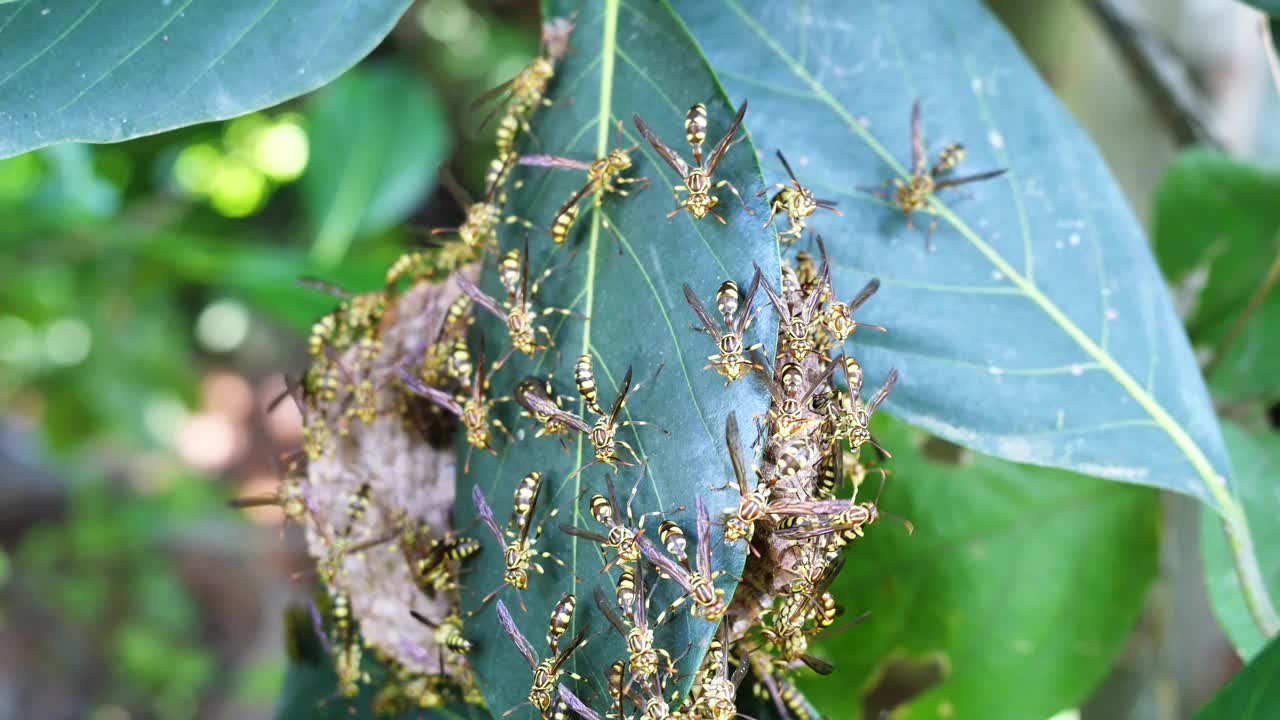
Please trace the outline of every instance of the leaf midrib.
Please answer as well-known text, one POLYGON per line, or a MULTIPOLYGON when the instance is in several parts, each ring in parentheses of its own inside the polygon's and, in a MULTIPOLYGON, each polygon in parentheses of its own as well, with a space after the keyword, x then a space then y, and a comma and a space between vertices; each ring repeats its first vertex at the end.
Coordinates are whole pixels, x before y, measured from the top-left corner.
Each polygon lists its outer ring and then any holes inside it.
MULTIPOLYGON (((1191 464, 1218 505, 1215 509, 1224 516, 1239 515, 1238 506, 1226 486, 1226 480, 1216 472, 1201 448, 1169 414, 1113 357, 1094 342, 1030 281, 1014 268, 943 202, 934 197, 930 199, 931 208, 962 235, 1075 342, 1121 385, 1166 433, 1191 464)), ((725 0, 725 4, 742 20, 796 77, 808 84, 817 99, 824 103, 898 175, 906 180, 908 174, 896 158, 860 124, 848 112, 804 67, 799 65, 735 0, 725 0)))

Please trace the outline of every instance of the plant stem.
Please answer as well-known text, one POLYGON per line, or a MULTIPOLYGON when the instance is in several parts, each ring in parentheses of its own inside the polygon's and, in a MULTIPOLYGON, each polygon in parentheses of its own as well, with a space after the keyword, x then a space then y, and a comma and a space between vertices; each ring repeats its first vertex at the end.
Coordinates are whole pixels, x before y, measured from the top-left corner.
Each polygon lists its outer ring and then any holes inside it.
POLYGON ((1148 31, 1140 27, 1111 0, 1088 0, 1087 4, 1104 30, 1124 57, 1136 76, 1137 84, 1148 94, 1179 145, 1202 144, 1221 150, 1223 145, 1211 132, 1203 111, 1205 104, 1190 77, 1190 72, 1174 51, 1148 31))
POLYGON ((1264 636, 1269 639, 1280 632, 1280 619, 1273 605, 1259 566, 1243 509, 1233 500, 1222 510, 1223 525, 1232 550, 1234 564, 1247 607, 1255 622, 1264 636))
MULTIPOLYGON (((1272 290, 1280 280, 1280 253, 1278 251, 1262 281, 1251 296, 1245 307, 1238 315, 1223 338, 1218 344, 1203 371, 1206 379, 1210 378, 1226 354, 1227 350, 1241 334, 1249 320, 1253 317, 1272 290)), ((1280 232, 1275 238, 1280 245, 1280 232)))

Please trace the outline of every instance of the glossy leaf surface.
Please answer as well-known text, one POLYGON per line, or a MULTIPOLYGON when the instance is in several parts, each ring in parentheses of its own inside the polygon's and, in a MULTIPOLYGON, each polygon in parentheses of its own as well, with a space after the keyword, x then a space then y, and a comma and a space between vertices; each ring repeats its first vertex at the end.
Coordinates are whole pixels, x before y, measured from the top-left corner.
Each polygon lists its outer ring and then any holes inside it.
MULTIPOLYGON (((644 420, 662 427, 625 427, 617 434, 648 461, 644 468, 624 468, 615 478, 623 504, 639 477, 634 514, 659 513, 681 524, 692 546, 695 537, 694 502, 700 496, 714 515, 735 501, 736 491, 724 486, 732 477, 723 439, 726 413, 734 410, 743 426, 766 408, 766 388, 758 375, 728 386, 704 364, 715 350, 712 338, 689 327, 696 320, 681 291, 687 282, 711 308, 720 282, 732 278, 745 289, 758 262, 776 286, 779 264, 773 235, 761 229, 760 202, 748 216, 726 188, 718 191, 723 225, 710 216, 696 221, 685 213, 666 219, 674 205, 670 188, 680 181, 647 144, 634 149, 631 176, 647 176, 652 185, 627 197, 606 196, 598 213, 587 201, 566 249, 555 249, 545 229, 530 233, 534 273, 556 266, 536 297, 536 307, 566 307, 590 318, 553 316, 544 319, 555 336, 555 347, 530 362, 517 353, 493 379, 493 395, 509 394, 524 375, 553 373, 556 393, 573 396, 564 406, 595 421, 574 393, 572 365, 583 352, 593 356, 601 404, 608 410, 629 367, 638 383, 664 364, 661 374, 639 390, 618 419, 644 420)), ((639 141, 631 116, 637 112, 675 149, 689 158, 682 122, 694 102, 707 103, 710 121, 708 148, 723 134, 735 111, 675 16, 660 2, 552 3, 547 17, 577 13, 572 47, 551 86, 552 107, 541 109, 533 120, 537 151, 590 161, 619 143, 630 148, 639 141)), ((546 575, 532 577, 523 614, 511 589, 499 593, 537 654, 548 654, 545 636, 550 609, 565 591, 576 593, 578 609, 566 640, 589 621, 594 639, 567 665, 603 689, 603 668, 622 652, 622 640, 596 609, 591 590, 599 585, 612 599, 617 569, 605 580, 598 546, 560 533, 560 522, 599 531, 586 506, 590 494, 604 492, 607 466, 596 465, 569 477, 592 458, 591 445, 579 436, 568 438, 568 453, 552 438, 533 438, 534 427, 508 403, 499 417, 523 438, 514 444, 498 435, 499 457, 475 452, 468 475, 460 475, 459 498, 467 498, 477 483, 502 524, 511 513, 516 482, 530 470, 543 471, 547 490, 534 521, 558 507, 539 544, 564 559, 565 569, 543 559, 546 575)), ((492 604, 469 623, 467 633, 478 645, 473 662, 491 709, 498 715, 526 699, 532 673, 498 624, 492 604)), ((507 209, 546 228, 563 202, 585 182, 583 173, 537 167, 517 169, 524 188, 514 191, 507 209)), ((704 654, 712 624, 689 616, 686 603, 678 618, 658 632, 659 643, 677 657, 685 674, 704 654)), ((481 597, 501 584, 502 562, 492 537, 480 525, 475 526, 486 545, 467 578, 463 609, 475 609, 481 597)), ((731 180, 746 198, 760 188, 761 179, 749 139, 731 147, 715 175, 731 180)), ((714 565, 727 573, 716 582, 730 597, 744 558, 742 548, 723 545, 720 526, 713 526, 714 565)), ((491 359, 509 347, 504 325, 486 315, 481 322, 491 359)), ((764 340, 777 323, 766 307, 748 334, 749 341, 764 340)), ((668 581, 653 600, 651 618, 678 594, 668 581)), ((498 297, 503 295, 492 265, 485 269, 483 288, 498 297)), ((503 250, 523 244, 522 230, 503 233, 503 250)), ((458 523, 465 527, 475 515, 466 501, 459 503, 458 523)), ((648 517, 644 525, 655 540, 659 517, 648 517)), ((515 718, 535 714, 526 706, 515 718)))
POLYGON ((61 141, 115 142, 191 124, 232 117, 278 103, 324 85, 372 50, 385 36, 409 4, 408 0, 378 0, 356 3, 328 0, 300 3, 263 2, 259 0, 180 0, 142 4, 83 0, 48 3, 29 1, 0 5, 0 159, 61 141))
MULTIPOLYGON (((680 1, 676 6, 732 95, 750 96, 754 112, 747 122, 763 158, 781 147, 814 193, 839 201, 844 217, 815 216, 813 224, 824 233, 834 261, 836 289, 849 295, 873 275, 884 283, 866 317, 891 329, 884 335, 860 334, 860 355, 871 368, 899 367, 902 378, 886 405, 890 412, 959 444, 1013 460, 1062 467, 1110 479, 1159 487, 1194 496, 1225 512, 1228 472, 1218 426, 1192 354, 1141 230, 1094 145, 1047 88, 997 21, 976 0, 942 3, 845 3, 821 0, 802 9, 763 0, 680 1), (946 143, 964 142, 969 150, 956 175, 1008 168, 1002 177, 940 192, 931 208, 940 216, 931 253, 924 250, 931 216, 917 211, 911 231, 897 209, 859 189, 906 176, 911 165, 910 115, 918 98, 929 166, 946 143)), ((772 158, 764 164, 769 178, 785 178, 772 158)))

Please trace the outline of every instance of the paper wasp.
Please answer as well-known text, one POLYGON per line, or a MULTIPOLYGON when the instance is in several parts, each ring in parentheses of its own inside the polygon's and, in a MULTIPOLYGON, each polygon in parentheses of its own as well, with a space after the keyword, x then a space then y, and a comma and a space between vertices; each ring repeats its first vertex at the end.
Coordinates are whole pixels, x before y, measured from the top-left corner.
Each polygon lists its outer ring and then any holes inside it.
POLYGON ((399 371, 400 378, 411 392, 428 400, 459 418, 464 426, 470 447, 464 466, 464 473, 469 472, 470 451, 478 447, 496 455, 496 450, 492 447, 490 427, 499 429, 514 441, 510 433, 500 419, 488 417, 493 406, 504 398, 486 398, 489 387, 484 347, 482 340, 475 366, 475 375, 469 390, 469 395, 462 395, 456 398, 448 393, 425 383, 402 367, 399 371))
MULTIPOLYGON (((821 320, 820 306, 824 293, 830 282, 830 267, 824 262, 821 272, 821 278, 817 289, 806 294, 795 303, 790 305, 774 291, 767 279, 762 279, 762 286, 779 314, 782 324, 779 335, 785 343, 786 350, 795 362, 801 362, 815 349, 814 332, 821 320)), ((756 273, 763 274, 757 264, 756 273)))
POLYGON ((778 671, 761 653, 750 656, 750 665, 757 683, 753 688, 754 694, 762 700, 771 698, 778 713, 778 717, 784 720, 819 720, 819 716, 812 710, 808 701, 801 693, 792 680, 783 673, 778 671))
POLYGON ((789 438, 807 429, 818 420, 802 416, 816 394, 828 388, 827 382, 834 372, 836 364, 830 363, 825 364, 818 378, 806 388, 802 385, 805 381, 803 368, 795 362, 786 362, 778 372, 778 381, 769 385, 773 401, 768 413, 772 428, 771 433, 774 437, 789 438))
POLYGON ((501 304, 460 274, 455 275, 455 280, 464 293, 480 306, 505 323, 513 347, 494 364, 495 370, 503 365, 512 352, 518 351, 526 355, 531 355, 551 345, 553 341, 550 331, 543 325, 536 324, 539 319, 552 314, 574 315, 569 309, 548 307, 536 312, 533 307, 533 298, 538 292, 540 285, 555 269, 550 267, 530 285, 528 277, 528 243, 526 238, 523 255, 517 250, 511 250, 503 257, 500 277, 504 279, 519 280, 508 287, 508 298, 501 304), (511 273, 504 269, 509 265, 519 269, 511 273), (545 338, 547 345, 539 344, 538 334, 545 338))
POLYGON ((965 184, 989 179, 1002 175, 1008 169, 1001 169, 960 177, 941 177, 957 166, 965 154, 964 146, 958 143, 950 144, 943 148, 932 167, 927 166, 928 159, 921 130, 920 101, 913 102, 911 117, 911 141, 912 163, 911 177, 906 183, 896 177, 893 181, 894 189, 892 194, 869 188, 858 188, 865 192, 889 200, 906 215, 908 229, 912 228, 912 213, 923 210, 932 216, 929 232, 926 238, 926 250, 932 251, 931 237, 937 226, 937 213, 930 204, 931 197, 940 190, 965 184))
POLYGON ((659 615, 656 621, 658 625, 663 624, 668 613, 676 609, 688 599, 693 599, 690 614, 694 617, 702 617, 711 622, 718 622, 727 609, 724 589, 715 587, 714 580, 723 575, 724 571, 712 570, 710 540, 711 524, 707 510, 700 495, 695 497, 697 521, 697 546, 696 567, 692 570, 674 561, 662 552, 645 535, 639 538, 643 555, 663 573, 676 581, 686 592, 659 615))
MULTIPOLYGON (((619 421, 618 417, 627 400, 646 383, 657 377, 663 367, 661 362, 651 377, 631 387, 632 368, 628 367, 618 394, 608 414, 600 412, 597 396, 597 389, 590 354, 583 354, 575 364, 575 379, 580 393, 587 407, 600 416, 587 432, 594 451, 594 460, 575 471, 574 475, 596 463, 604 463, 614 467, 619 464, 628 466, 641 463, 639 456, 631 445, 625 441, 616 439, 618 429, 629 426, 643 426, 652 424, 646 421, 629 420, 619 421), (635 463, 626 462, 619 457, 617 451, 619 447, 625 448, 631 455, 635 463)), ((580 418, 573 415, 582 424, 586 423, 580 418)))
POLYGON ((713 321, 705 307, 687 283, 682 286, 686 300, 698 317, 703 329, 715 339, 718 352, 707 357, 709 363, 704 369, 713 369, 726 379, 726 385, 745 376, 750 369, 764 370, 762 366, 750 359, 751 354, 763 348, 762 342, 744 348, 743 337, 758 311, 752 312, 754 298, 760 284, 762 276, 758 268, 740 309, 739 304, 740 293, 735 282, 727 279, 717 291, 717 306, 722 315, 724 331, 720 330, 720 324, 713 321))
POLYGON ((349 698, 358 696, 360 684, 370 682, 370 676, 361 669, 362 657, 362 644, 353 623, 349 595, 330 583, 327 587, 327 612, 332 630, 330 634, 325 633, 319 612, 313 602, 310 609, 317 636, 333 659, 339 694, 349 698))
POLYGON ((606 571, 616 563, 625 570, 635 568, 640 556, 637 538, 642 533, 645 520, 649 517, 663 515, 659 510, 640 515, 638 519, 632 514, 632 505, 635 499, 643 473, 633 486, 625 507, 625 521, 617 498, 612 475, 606 475, 607 495, 596 494, 591 497, 589 503, 591 516, 608 532, 604 535, 566 524, 560 525, 560 529, 567 534, 600 544, 603 556, 605 548, 613 550, 615 554, 614 559, 605 563, 601 571, 606 571))
MULTIPOLYGON (((847 303, 838 300, 828 277, 827 282, 831 292, 831 299, 821 314, 821 324, 833 338, 836 344, 841 345, 861 326, 882 331, 887 330, 883 326, 856 322, 853 316, 856 311, 879 290, 880 282, 878 278, 873 278, 847 303)), ((819 236, 817 242, 825 265, 827 265, 825 247, 822 240, 819 236)))
POLYGON ((457 655, 464 655, 470 652, 473 647, 472 643, 463 636, 463 621, 461 616, 455 609, 439 621, 434 621, 415 610, 410 609, 411 616, 419 622, 433 630, 433 641, 437 646, 446 648, 451 652, 457 655))
POLYGON ((834 437, 847 440, 855 454, 861 446, 869 442, 886 456, 892 456, 877 444, 871 436, 869 429, 870 419, 896 383, 898 378, 897 369, 891 369, 883 384, 866 404, 861 397, 863 375, 861 367, 852 356, 842 356, 837 362, 844 373, 848 390, 844 393, 837 393, 835 398, 827 406, 834 437))
POLYGON ((653 628, 649 625, 646 610, 646 597, 643 584, 643 569, 635 573, 638 584, 635 594, 634 605, 629 614, 629 622, 620 616, 599 587, 594 588, 593 595, 597 606, 617 632, 625 639, 628 653, 627 664, 634 678, 643 682, 657 675, 661 668, 669 677, 676 674, 675 662, 666 650, 655 646, 653 628))
POLYGON ((557 436, 567 453, 568 449, 565 439, 571 429, 583 433, 588 433, 590 429, 586 423, 576 416, 564 410, 559 403, 561 396, 555 395, 550 376, 545 381, 533 376, 527 376, 517 384, 514 395, 517 403, 525 409, 522 414, 540 424, 534 437, 557 436))
POLYGON ((643 182, 647 188, 649 181, 647 177, 628 178, 621 175, 634 165, 630 153, 637 148, 638 144, 626 148, 612 148, 606 156, 590 162, 551 155, 536 154, 521 156, 519 164, 582 171, 587 173, 586 183, 577 191, 557 210, 552 223, 551 235, 555 244, 564 245, 580 212, 579 202, 590 192, 595 192, 593 207, 600 207, 605 193, 612 193, 625 197, 631 193, 623 186, 643 182))
POLYGON ((545 96, 550 80, 555 76, 555 66, 568 49, 568 39, 573 29, 572 18, 556 18, 544 23, 539 54, 510 80, 485 92, 472 103, 472 107, 480 107, 492 102, 497 102, 495 107, 478 127, 483 127, 494 114, 504 108, 507 114, 518 119, 520 127, 529 133, 528 116, 540 106, 548 106, 552 103, 545 96))
MULTIPOLYGON (((768 228, 779 213, 785 213, 790 223, 790 228, 778 234, 778 238, 786 244, 791 244, 802 236, 805 225, 804 220, 811 216, 820 208, 828 210, 838 215, 842 215, 836 207, 836 201, 817 199, 810 190, 802 186, 799 182, 782 152, 779 149, 776 153, 791 180, 793 185, 775 184, 774 188, 779 190, 770 200, 770 214, 762 228, 768 228)), ((757 193, 757 197, 762 196, 768 192, 768 187, 757 193)))
MULTIPOLYGON (((540 661, 536 657, 531 645, 519 629, 503 602, 499 599, 496 604, 498 619, 503 629, 522 656, 526 659, 533 672, 533 677, 527 701, 544 714, 551 707, 554 697, 558 692, 558 678, 563 674, 585 683, 581 676, 563 667, 571 655, 586 643, 590 624, 586 624, 563 649, 540 661)), ((503 713, 504 717, 518 709, 519 705, 503 713)), ((557 619, 553 613, 552 622, 557 619)))
POLYGON ((228 503, 232 508, 248 508, 278 505, 286 519, 301 523, 309 512, 309 508, 306 494, 308 457, 304 451, 295 451, 281 456, 285 468, 274 493, 231 499, 228 503))
POLYGON ((725 541, 734 542, 741 539, 750 542, 753 535, 755 522, 765 516, 765 510, 770 498, 770 488, 758 479, 754 487, 749 483, 746 464, 743 454, 735 412, 730 412, 726 418, 725 429, 725 439, 739 492, 740 500, 736 508, 725 509, 726 520, 724 535, 725 541))
POLYGON ((710 213, 723 224, 724 219, 713 210, 720 200, 710 192, 723 187, 728 187, 749 214, 755 214, 746 204, 736 188, 726 178, 713 183, 712 178, 715 170, 733 141, 747 109, 747 101, 744 100, 724 135, 703 163, 702 145, 706 138, 707 120, 707 110, 704 104, 698 103, 690 108, 685 119, 686 138, 691 148, 695 166, 690 168, 681 156, 661 140, 637 113, 633 115, 634 124, 644 138, 662 158, 682 179, 683 183, 674 187, 673 192, 678 205, 667 217, 672 217, 682 210, 687 210, 698 220, 710 213), (681 200, 680 192, 688 194, 681 200))
POLYGON ((687 714, 691 717, 703 717, 712 720, 732 720, 738 716, 735 700, 738 688, 746 674, 748 667, 746 662, 741 662, 736 670, 730 674, 728 626, 721 623, 719 637, 713 637, 702 664, 690 688, 691 707, 687 708, 687 714))
POLYGON ((424 592, 433 593, 452 590, 457 587, 455 564, 475 555, 481 548, 480 542, 474 538, 459 535, 454 531, 447 532, 443 537, 428 537, 429 529, 425 524, 416 529, 408 529, 401 535, 401 548, 412 571, 415 582, 424 592))
POLYGON ((498 543, 503 556, 504 565, 503 584, 497 587, 482 599, 479 607, 471 613, 473 615, 495 597, 508 584, 517 590, 517 597, 523 610, 524 604, 519 591, 528 587, 530 569, 540 575, 546 571, 536 558, 548 559, 563 567, 563 561, 548 551, 538 551, 535 546, 547 522, 558 514, 559 508, 554 509, 533 529, 532 518, 541 489, 541 473, 532 473, 523 480, 516 490, 516 503, 510 524, 517 527, 517 531, 504 533, 498 526, 496 519, 479 486, 473 487, 472 498, 479 518, 489 529, 498 543), (523 507, 520 498, 532 486, 534 490, 523 507), (512 538, 510 545, 506 540, 508 536, 512 538))

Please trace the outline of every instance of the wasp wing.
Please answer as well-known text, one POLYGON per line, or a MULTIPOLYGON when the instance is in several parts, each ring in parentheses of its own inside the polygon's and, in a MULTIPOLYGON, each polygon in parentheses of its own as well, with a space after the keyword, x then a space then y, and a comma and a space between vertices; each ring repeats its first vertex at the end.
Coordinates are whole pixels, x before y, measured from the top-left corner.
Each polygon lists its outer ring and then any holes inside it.
POLYGON ((726 444, 730 457, 733 470, 741 495, 745 497, 752 491, 749 484, 735 412, 730 412, 726 418, 725 429, 726 444))
POLYGON ((521 632, 503 602, 500 598, 496 603, 498 619, 503 629, 521 654, 525 658, 532 669, 537 667, 538 661, 535 653, 531 645, 521 632))
POLYGON ((476 484, 473 488, 472 495, 473 503, 476 509, 477 515, 489 529, 497 541, 501 550, 505 554, 507 544, 491 508, 487 502, 480 487, 476 484))
POLYGON ((477 304, 483 307, 504 322, 507 320, 507 315, 494 298, 486 293, 469 280, 460 274, 455 274, 454 278, 460 289, 477 304))
POLYGON ((401 368, 399 374, 402 381, 411 392, 425 398, 456 416, 462 416, 462 408, 455 398, 443 391, 429 385, 405 369, 401 368))
POLYGON ((948 178, 937 182, 934 187, 935 192, 946 188, 989 179, 997 177, 1007 172, 1007 169, 1001 169, 957 178, 948 178))
POLYGON ((591 167, 589 162, 559 156, 543 154, 520 155, 519 164, 524 165, 586 171, 591 167))
POLYGON ((687 302, 694 311, 706 330, 715 338, 718 344, 723 334, 712 319, 704 305, 698 298, 689 285, 686 282, 683 286, 684 294, 687 302))
POLYGON ((712 175, 724 155, 733 142, 747 109, 748 103, 745 98, 727 129, 725 134, 717 144, 709 156, 705 167, 708 178, 712 175))
POLYGON ((682 180, 688 176, 689 168, 685 161, 673 150, 664 143, 641 118, 638 113, 633 115, 634 124, 643 137, 672 169, 679 175, 682 180))

